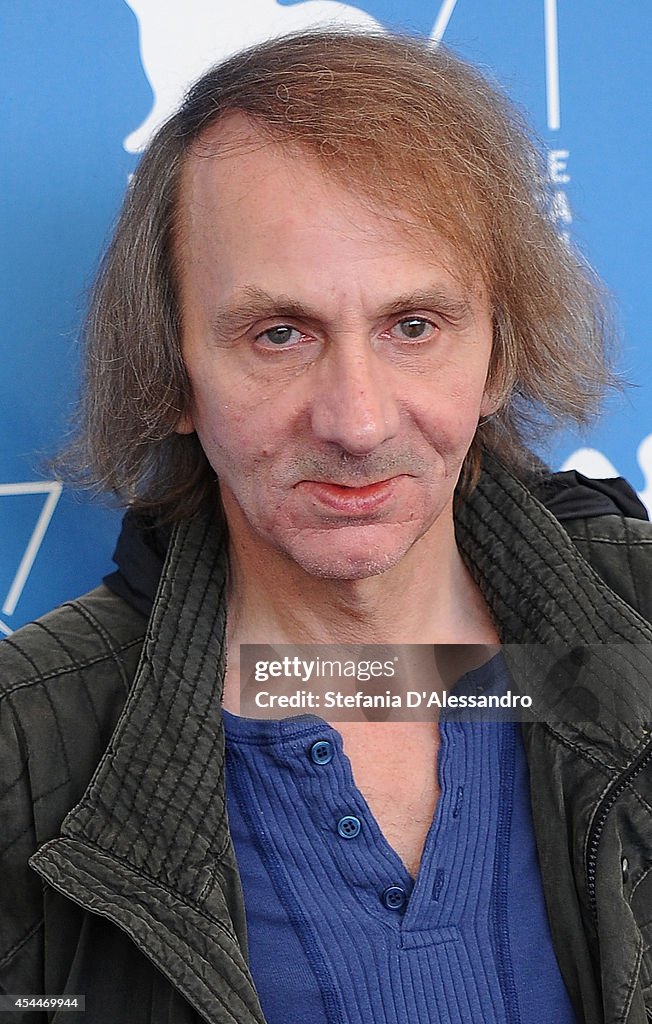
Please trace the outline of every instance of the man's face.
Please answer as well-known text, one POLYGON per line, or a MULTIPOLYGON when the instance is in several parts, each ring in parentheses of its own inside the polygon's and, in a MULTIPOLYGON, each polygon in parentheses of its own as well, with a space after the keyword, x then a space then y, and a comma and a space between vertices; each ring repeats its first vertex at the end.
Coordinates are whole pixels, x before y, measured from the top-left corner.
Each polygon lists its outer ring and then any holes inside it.
POLYGON ((192 405, 177 427, 182 432, 195 430, 218 479, 233 546, 266 565, 273 554, 285 556, 312 575, 343 580, 372 576, 397 565, 416 544, 434 552, 438 536, 450 535, 454 487, 481 415, 495 408, 484 392, 492 341, 491 312, 479 281, 464 283, 448 248, 332 181, 307 157, 280 143, 268 143, 242 118, 234 116, 219 128, 219 140, 243 138, 260 145, 232 147, 226 156, 190 156, 185 171, 179 252, 181 266, 182 350, 192 387, 192 405))

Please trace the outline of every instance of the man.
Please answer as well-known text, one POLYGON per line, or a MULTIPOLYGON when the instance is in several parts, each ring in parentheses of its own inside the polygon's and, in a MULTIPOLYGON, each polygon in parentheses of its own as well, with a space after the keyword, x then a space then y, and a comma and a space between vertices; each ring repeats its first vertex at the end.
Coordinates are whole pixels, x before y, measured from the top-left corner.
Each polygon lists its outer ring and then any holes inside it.
POLYGON ((526 443, 549 422, 587 421, 609 381, 599 288, 550 223, 537 157, 511 107, 478 73, 447 53, 404 38, 318 33, 279 40, 235 57, 201 79, 142 159, 97 284, 89 318, 84 447, 89 474, 132 508, 116 554, 120 570, 95 592, 56 611, 3 644, 4 916, 0 929, 0 983, 6 992, 84 993, 88 1020, 103 1021, 574 1021, 642 1024, 652 1011, 649 947, 652 846, 649 775, 650 530, 630 496, 547 476, 526 443), (471 674, 483 687, 504 681, 507 661, 516 685, 527 685, 529 647, 556 651, 549 685, 561 680, 553 720, 470 728, 445 722, 337 722, 311 714, 263 724, 239 714, 241 644, 513 645, 471 674), (533 494, 535 489, 565 523, 565 530, 533 494))

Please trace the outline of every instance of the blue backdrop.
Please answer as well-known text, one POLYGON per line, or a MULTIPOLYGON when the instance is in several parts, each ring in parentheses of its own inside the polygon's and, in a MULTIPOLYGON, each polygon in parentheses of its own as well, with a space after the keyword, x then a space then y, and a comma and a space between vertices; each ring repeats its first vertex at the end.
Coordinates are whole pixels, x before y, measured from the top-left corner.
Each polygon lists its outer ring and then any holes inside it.
POLYGON ((492 72, 525 109, 548 148, 559 223, 585 251, 615 294, 623 336, 622 370, 637 386, 608 410, 598 427, 586 438, 562 437, 548 456, 555 466, 574 465, 594 475, 626 474, 652 510, 652 393, 648 366, 651 290, 647 285, 652 228, 650 104, 652 57, 652 6, 639 0, 412 0, 362 0, 356 5, 323 0, 138 0, 21 0, 0 0, 2 91, 4 96, 2 182, 2 366, 0 385, 0 538, 0 636, 58 603, 91 587, 108 569, 120 515, 52 482, 42 467, 65 435, 70 406, 76 392, 78 326, 96 261, 106 240, 128 178, 151 131, 175 106, 188 83, 213 62, 255 40, 326 20, 408 29, 445 42, 492 72))

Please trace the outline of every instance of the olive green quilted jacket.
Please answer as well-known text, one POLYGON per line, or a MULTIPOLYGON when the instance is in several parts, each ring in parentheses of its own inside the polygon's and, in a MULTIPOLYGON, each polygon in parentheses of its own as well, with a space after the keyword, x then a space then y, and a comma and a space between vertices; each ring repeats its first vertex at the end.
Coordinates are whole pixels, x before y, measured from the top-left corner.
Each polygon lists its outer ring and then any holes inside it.
MULTIPOLYGON (((265 1022, 249 971, 242 894, 225 811, 220 701, 224 662, 226 552, 224 535, 210 523, 195 521, 174 530, 150 621, 104 586, 44 617, 0 644, 0 993, 86 994, 86 1014, 10 1014, 7 1021, 89 1021, 95 1024, 252 1024, 265 1022)), ((652 524, 612 515, 568 522, 564 529, 521 483, 492 464, 457 519, 459 545, 493 612, 516 683, 528 669, 523 651, 567 651, 549 722, 523 723, 541 868, 557 958, 580 1020, 588 1024, 645 1024, 652 1011, 652 708, 652 524)))

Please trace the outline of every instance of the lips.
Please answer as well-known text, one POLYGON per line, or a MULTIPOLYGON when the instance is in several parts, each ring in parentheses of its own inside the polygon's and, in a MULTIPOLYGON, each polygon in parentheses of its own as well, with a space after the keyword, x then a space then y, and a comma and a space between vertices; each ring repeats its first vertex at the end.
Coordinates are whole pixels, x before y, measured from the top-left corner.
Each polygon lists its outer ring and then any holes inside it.
POLYGON ((318 481, 302 481, 297 486, 312 497, 316 502, 329 508, 349 514, 355 513, 362 514, 371 512, 382 506, 392 495, 401 477, 393 477, 360 486, 351 486, 332 482, 318 481))

